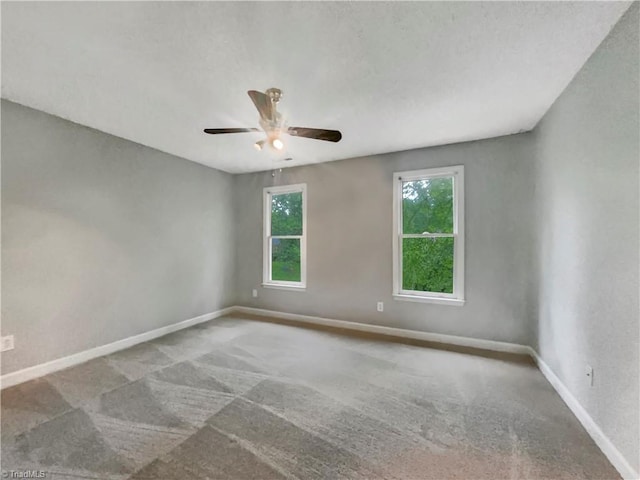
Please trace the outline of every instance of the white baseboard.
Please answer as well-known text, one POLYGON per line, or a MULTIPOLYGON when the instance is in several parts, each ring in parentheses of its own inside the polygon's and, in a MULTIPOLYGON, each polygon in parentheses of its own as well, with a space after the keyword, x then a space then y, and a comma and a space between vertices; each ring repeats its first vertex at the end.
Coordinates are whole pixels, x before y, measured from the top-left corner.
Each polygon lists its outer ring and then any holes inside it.
POLYGON ((611 463, 625 480, 638 480, 640 476, 634 469, 587 412, 569 390, 533 348, 530 348, 530 354, 534 359, 540 370, 562 399, 579 421, 594 441, 611 463))
POLYGON ((110 343, 41 364, 30 367, 0 376, 0 388, 2 389, 22 383, 84 362, 102 356, 107 355, 143 342, 151 340, 182 329, 226 315, 232 312, 235 307, 229 307, 205 314, 173 324, 149 331, 110 343))
POLYGON ((305 315, 295 314, 249 307, 235 306, 233 312, 264 316, 289 320, 303 323, 335 327, 352 330, 427 341, 460 346, 476 348, 494 351, 530 355, 530 347, 525 345, 466 337, 433 333, 360 323, 305 315))

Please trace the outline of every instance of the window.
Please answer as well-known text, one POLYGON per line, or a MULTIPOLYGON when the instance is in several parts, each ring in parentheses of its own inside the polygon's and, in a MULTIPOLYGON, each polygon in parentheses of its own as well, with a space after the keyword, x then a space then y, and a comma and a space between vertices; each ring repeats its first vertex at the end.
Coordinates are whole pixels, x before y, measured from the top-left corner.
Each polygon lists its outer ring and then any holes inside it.
POLYGON ((398 173, 394 174, 393 294, 395 299, 459 305, 464 304, 464 226, 463 222, 464 194, 464 166, 447 167, 398 173))
POLYGON ((304 289, 306 285, 306 184, 293 185, 276 187, 268 187, 264 189, 264 206, 263 285, 283 288, 304 289))

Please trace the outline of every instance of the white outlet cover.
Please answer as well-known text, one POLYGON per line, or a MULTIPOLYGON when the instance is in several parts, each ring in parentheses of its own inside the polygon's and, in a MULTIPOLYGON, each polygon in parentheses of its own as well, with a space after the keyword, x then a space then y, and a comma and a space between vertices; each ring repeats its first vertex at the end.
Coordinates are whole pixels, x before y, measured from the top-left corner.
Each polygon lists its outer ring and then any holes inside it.
POLYGON ((259 296, 258 295, 257 289, 253 289, 252 291, 252 295, 254 298, 259 296))
POLYGON ((382 312, 384 310, 384 306, 383 302, 377 302, 377 310, 378 312, 382 312))
POLYGON ((592 367, 588 365, 585 368, 585 373, 588 379, 590 387, 591 385, 592 387, 594 383, 593 374, 593 367, 592 367))

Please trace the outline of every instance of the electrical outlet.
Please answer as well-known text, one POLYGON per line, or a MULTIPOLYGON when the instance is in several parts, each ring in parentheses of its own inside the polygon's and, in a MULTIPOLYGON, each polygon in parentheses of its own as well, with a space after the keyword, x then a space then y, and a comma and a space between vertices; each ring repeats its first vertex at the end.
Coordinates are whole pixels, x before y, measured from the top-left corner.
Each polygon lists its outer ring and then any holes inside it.
POLYGON ((593 376, 594 376, 593 367, 587 365, 585 369, 585 374, 591 387, 594 385, 594 381, 593 376))
POLYGON ((383 312, 384 308, 384 306, 383 302, 377 302, 377 311, 379 312, 383 312))
POLYGON ((258 298, 258 293, 257 289, 253 289, 252 292, 252 297, 256 298, 257 296, 258 298))
POLYGON ((2 352, 14 349, 14 336, 12 335, 8 335, 10 336, 5 336, 0 338, 0 351, 2 352))

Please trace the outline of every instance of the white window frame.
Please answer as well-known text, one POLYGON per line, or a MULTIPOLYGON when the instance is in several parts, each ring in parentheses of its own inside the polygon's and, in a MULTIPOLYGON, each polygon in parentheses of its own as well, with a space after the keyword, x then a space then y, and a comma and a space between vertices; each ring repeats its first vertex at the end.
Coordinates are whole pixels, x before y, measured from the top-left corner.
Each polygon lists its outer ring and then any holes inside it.
POLYGON ((463 306, 465 301, 464 290, 464 165, 400 172, 394 172, 393 177, 393 296, 395 300, 401 300, 463 306), (420 234, 404 235, 402 231, 402 182, 428 179, 440 177, 453 177, 453 206, 454 210, 453 221, 453 234, 420 234), (404 290, 402 286, 402 238, 417 238, 450 237, 454 237, 454 260, 453 293, 427 292, 404 290))
POLYGON ((274 288, 300 291, 306 289, 306 249, 307 213, 307 187, 305 183, 281 186, 265 187, 263 191, 263 277, 262 286, 269 288, 274 288), (271 236, 271 222, 272 196, 276 195, 302 192, 302 234, 285 236, 279 235, 271 236), (272 238, 290 239, 291 238, 300 239, 301 282, 272 280, 272 238))

